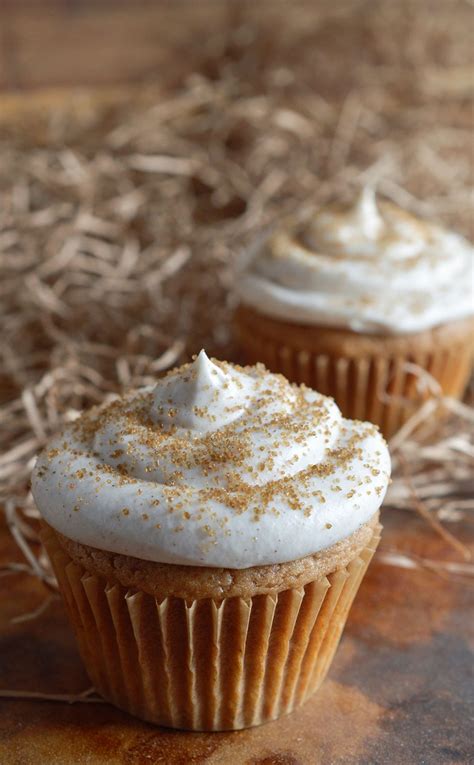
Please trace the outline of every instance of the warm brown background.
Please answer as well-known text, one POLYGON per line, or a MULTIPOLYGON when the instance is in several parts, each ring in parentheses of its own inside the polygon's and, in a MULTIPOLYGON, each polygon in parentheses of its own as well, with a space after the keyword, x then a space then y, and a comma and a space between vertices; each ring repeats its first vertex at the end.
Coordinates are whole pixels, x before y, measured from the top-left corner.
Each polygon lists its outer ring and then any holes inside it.
MULTIPOLYGON (((338 654, 323 689, 300 712, 263 728, 231 734, 186 734, 163 731, 135 720, 106 705, 14 701, 0 700, 0 762, 4 765, 254 765, 444 765, 473 762, 473 660, 472 587, 466 577, 423 568, 407 569, 385 565, 380 557, 373 564, 356 601, 338 654)), ((382 72, 393 98, 393 120, 402 131, 404 114, 397 100, 398 82, 405 89, 400 99, 409 120, 409 107, 421 94, 409 91, 412 75, 425 51, 418 49, 410 32, 423 7, 423 24, 449 28, 455 45, 447 46, 445 38, 432 34, 432 60, 423 89, 446 119, 447 104, 462 125, 472 63, 466 56, 467 30, 472 29, 472 8, 468 2, 361 2, 297 2, 192 0, 172 2, 37 1, 0 0, 0 112, 11 115, 11 125, 34 108, 45 114, 52 103, 68 103, 71 87, 98 86, 108 93, 96 97, 119 99, 124 85, 138 89, 145 81, 159 91, 183 82, 198 60, 207 77, 213 78, 217 61, 234 52, 220 49, 219 29, 232 25, 243 28, 241 34, 266 32, 240 63, 241 71, 258 81, 261 57, 273 55, 276 70, 291 60, 310 81, 311 64, 326 68, 322 87, 326 98, 344 99, 369 63, 386 62, 388 50, 393 67, 382 72), (407 34, 373 40, 375 25, 361 35, 351 67, 334 77, 328 50, 338 60, 354 42, 354 20, 367 14, 379 14, 382 28, 391 28, 383 16, 395 13, 404 20, 407 34), (319 32, 320 16, 330 7, 335 18, 319 32), (209 60, 202 62, 200 41, 205 40, 209 60)), ((14 624, 13 620, 44 602, 45 588, 33 577, 15 575, 0 580, 0 688, 39 690, 48 693, 76 693, 88 686, 60 601, 54 601, 38 619, 14 624)), ((411 561, 459 562, 459 556, 413 512, 387 510, 382 551, 402 551, 411 561)), ((1 520, 0 561, 23 561, 1 520)), ((474 551, 472 526, 462 517, 449 529, 474 551)))
MULTIPOLYGON (((27 89, 43 87, 96 85, 108 86, 147 81, 154 82, 166 81, 192 67, 192 60, 199 55, 200 40, 210 38, 231 21, 235 24, 260 22, 276 31, 279 37, 291 36, 291 27, 304 28, 309 15, 313 25, 320 9, 331 6, 330 0, 289 3, 281 0, 163 0, 73 0, 1 0, 0 9, 0 89, 27 89), (175 55, 178 48, 182 55, 175 55)), ((354 4, 360 6, 362 13, 368 12, 373 3, 348 0, 338 1, 340 12, 354 4)))

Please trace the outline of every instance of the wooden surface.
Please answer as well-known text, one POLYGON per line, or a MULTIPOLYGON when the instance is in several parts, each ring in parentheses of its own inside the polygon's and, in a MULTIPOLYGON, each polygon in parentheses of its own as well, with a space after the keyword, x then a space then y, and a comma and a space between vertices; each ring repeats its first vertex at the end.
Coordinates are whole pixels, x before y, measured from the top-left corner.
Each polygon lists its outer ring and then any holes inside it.
MULTIPOLYGON (((69 704, 55 702, 0 700, 0 762, 4 765, 159 765, 309 765, 370 764, 405 765, 469 763, 474 760, 471 724, 474 708, 472 677, 474 630, 468 616, 474 606, 472 588, 465 580, 441 576, 427 569, 408 570, 380 563, 377 555, 355 601, 340 648, 328 677, 319 692, 297 713, 260 728, 235 733, 195 734, 162 730, 134 719, 106 704, 69 704)), ((58 693, 79 692, 89 687, 60 601, 54 601, 37 620, 15 624, 10 620, 38 606, 47 594, 43 586, 29 576, 14 575, 2 580, 3 593, 0 604, 0 687, 58 693)), ((383 519, 385 530, 381 545, 382 552, 394 548, 429 560, 454 560, 452 550, 413 513, 386 510, 383 519)), ((3 528, 0 534, 1 563, 22 558, 3 528)), ((458 523, 452 530, 464 541, 473 543, 472 530, 458 523)))
MULTIPOLYGON (((207 0, 203 3, 127 2, 64 2, 48 0, 41 2, 8 2, 0 3, 0 87, 25 89, 46 86, 71 86, 92 83, 98 86, 121 82, 132 82, 146 78, 160 78, 162 71, 170 65, 170 58, 178 45, 186 44, 191 28, 198 35, 205 34, 205 27, 210 15, 217 27, 221 25, 226 14, 226 3, 207 0), (183 24, 183 11, 187 22, 183 24)), ((176 66, 175 55, 172 65, 176 66)))
POLYGON ((257 50, 259 37, 263 34, 265 53, 277 51, 283 71, 290 61, 306 57, 310 66, 327 70, 328 90, 353 86, 354 75, 364 66, 371 66, 379 60, 382 64, 388 50, 399 65, 410 71, 418 64, 419 53, 412 35, 417 13, 427 10, 442 28, 451 29, 458 42, 459 52, 445 61, 446 50, 442 39, 434 39, 435 59, 442 69, 433 73, 433 88, 438 92, 456 88, 460 95, 469 88, 472 77, 472 55, 467 62, 465 52, 472 23, 472 10, 467 0, 399 0, 398 4, 390 0, 291 0, 214 0, 0 0, 0 90, 29 91, 36 88, 93 86, 98 87, 143 83, 157 85, 179 83, 192 69, 196 62, 202 63, 202 51, 206 48, 208 59, 204 74, 213 78, 217 61, 223 53, 231 56, 242 46, 249 46, 246 66, 259 69, 263 50, 257 50), (341 60, 353 43, 353 32, 370 16, 379 19, 381 30, 392 27, 391 15, 405 20, 406 30, 403 47, 394 39, 380 45, 385 54, 373 56, 370 30, 358 50, 354 66, 345 69, 345 83, 333 82, 326 52, 341 60), (449 72, 442 70, 444 63, 451 68, 449 72), (322 48, 325 52, 322 60, 318 55, 322 48))
MULTIPOLYGON (((318 4, 308 0, 297 0, 298 12, 288 15, 285 0, 262 0, 258 3, 245 0, 139 0, 1 0, 0 5, 0 90, 89 85, 101 86, 148 81, 154 84, 176 80, 192 68, 192 60, 201 54, 204 40, 217 55, 220 47, 219 34, 225 28, 244 29, 247 24, 261 23, 270 28, 275 27, 275 20, 285 19, 285 26, 303 27, 309 14, 313 27, 318 21, 318 4)), ((341 10, 355 0, 341 0, 341 10)), ((319 0, 322 8, 328 7, 328 0, 319 0)))

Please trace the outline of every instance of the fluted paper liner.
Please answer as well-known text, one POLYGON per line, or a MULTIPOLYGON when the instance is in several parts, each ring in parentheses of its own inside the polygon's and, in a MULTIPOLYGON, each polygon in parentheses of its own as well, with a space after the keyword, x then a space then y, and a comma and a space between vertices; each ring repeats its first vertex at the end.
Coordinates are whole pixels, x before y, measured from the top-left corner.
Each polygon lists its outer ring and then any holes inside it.
POLYGON ((86 669, 96 689, 105 699, 136 716, 164 726, 196 730, 226 730, 258 725, 287 713, 304 702, 321 684, 333 658, 351 605, 380 537, 379 527, 369 543, 347 567, 303 587, 245 599, 236 597, 217 601, 210 599, 189 601, 172 596, 161 601, 142 591, 133 591, 89 573, 73 561, 60 545, 54 531, 48 528, 43 534, 43 540, 58 580, 86 669))
POLYGON ((423 402, 428 394, 419 389, 418 378, 413 371, 413 364, 429 373, 436 381, 445 395, 461 399, 468 382, 472 363, 472 351, 470 342, 439 348, 431 353, 421 353, 411 352, 405 356, 351 357, 333 356, 280 344, 277 339, 261 334, 253 322, 251 326, 244 321, 238 321, 238 330, 246 362, 253 364, 261 361, 270 371, 282 373, 292 382, 301 383, 325 395, 333 397, 346 418, 366 420, 378 425, 386 438, 390 438, 423 402))

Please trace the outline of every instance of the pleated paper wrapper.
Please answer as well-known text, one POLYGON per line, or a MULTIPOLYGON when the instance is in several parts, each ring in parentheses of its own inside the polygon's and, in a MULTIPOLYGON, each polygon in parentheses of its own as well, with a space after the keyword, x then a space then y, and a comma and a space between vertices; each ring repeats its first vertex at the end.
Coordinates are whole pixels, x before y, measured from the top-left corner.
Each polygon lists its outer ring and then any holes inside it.
POLYGON ((338 644, 352 602, 380 538, 380 525, 368 545, 346 567, 303 587, 245 599, 240 598, 189 600, 173 597, 160 600, 142 591, 134 591, 90 573, 75 563, 61 546, 53 529, 43 531, 43 540, 58 580, 85 667, 95 688, 106 700, 137 717, 167 727, 194 730, 232 730, 258 725, 288 713, 301 704, 318 688, 325 676, 338 644))
POLYGON ((439 385, 444 395, 460 399, 468 384, 472 363, 472 343, 468 341, 462 344, 458 342, 448 347, 440 346, 434 353, 412 353, 408 355, 352 357, 335 356, 294 347, 260 332, 255 322, 248 323, 244 320, 238 320, 237 329, 246 363, 253 364, 261 361, 271 372, 279 372, 292 382, 301 383, 325 395, 333 397, 346 418, 370 421, 379 426, 387 440, 410 418, 428 396, 430 391, 424 390, 415 368, 428 372, 439 385))

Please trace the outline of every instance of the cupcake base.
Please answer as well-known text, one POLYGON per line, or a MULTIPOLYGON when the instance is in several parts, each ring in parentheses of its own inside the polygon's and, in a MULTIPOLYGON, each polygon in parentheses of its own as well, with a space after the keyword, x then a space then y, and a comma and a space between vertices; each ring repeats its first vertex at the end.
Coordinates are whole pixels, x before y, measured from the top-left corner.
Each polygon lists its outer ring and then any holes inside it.
POLYGON ((381 525, 375 523, 370 539, 344 567, 300 586, 250 597, 204 598, 157 597, 145 591, 132 589, 89 571, 71 557, 57 532, 45 525, 43 540, 58 580, 86 669, 97 691, 111 703, 144 720, 172 728, 212 731, 238 729, 258 725, 288 713, 300 705, 318 688, 325 676, 337 647, 352 602, 380 538, 381 525))
POLYGON ((427 372, 435 379, 443 395, 461 399, 468 383, 472 366, 474 322, 470 318, 454 322, 415 334, 395 336, 356 333, 349 330, 293 324, 264 316, 246 306, 239 306, 235 320, 237 332, 246 363, 253 364, 261 361, 271 372, 280 372, 293 382, 305 384, 323 394, 333 397, 346 418, 366 420, 378 425, 386 438, 390 438, 433 391, 426 386, 416 373, 415 366, 427 372))

